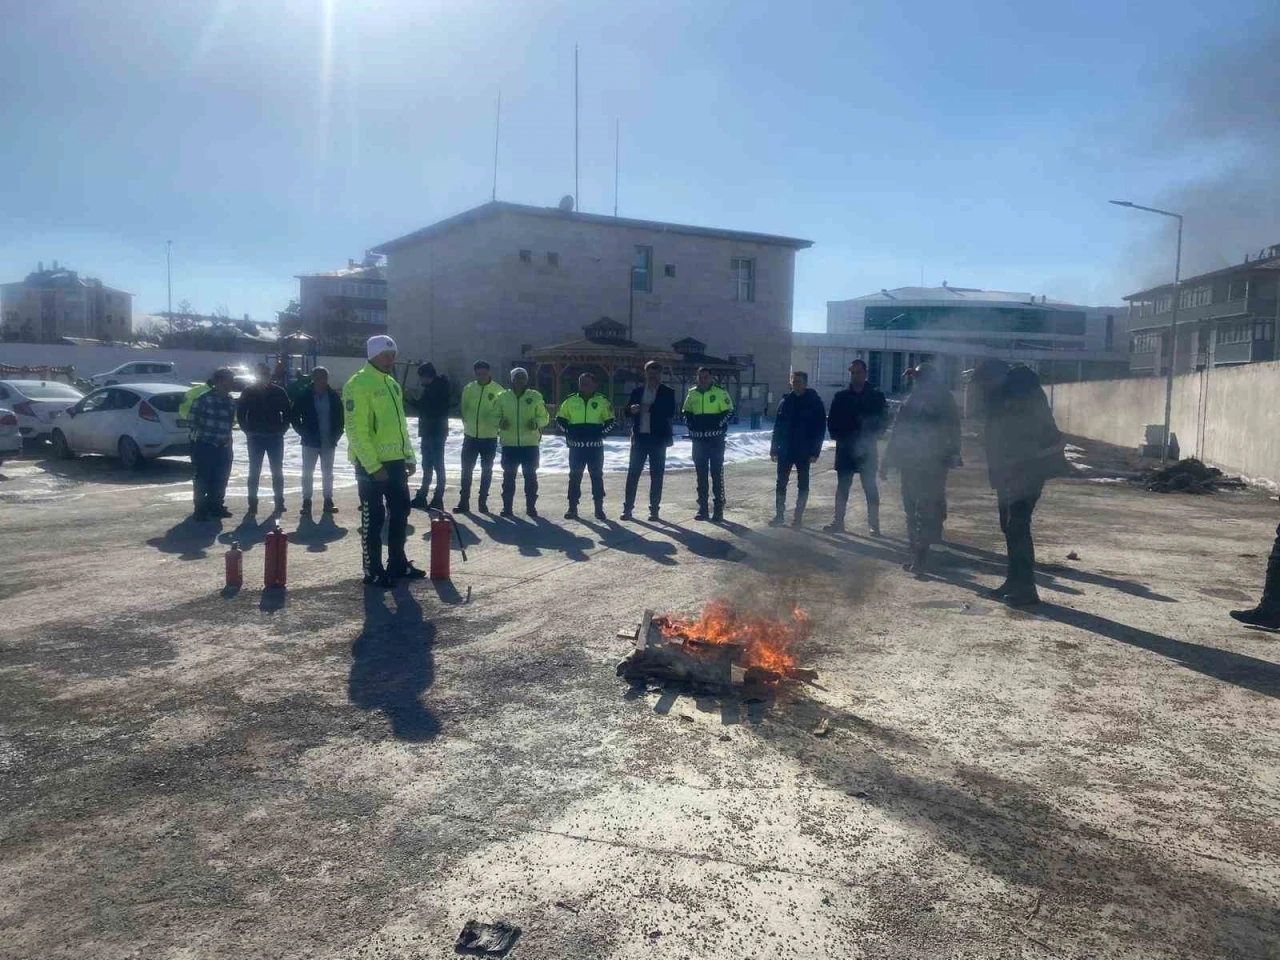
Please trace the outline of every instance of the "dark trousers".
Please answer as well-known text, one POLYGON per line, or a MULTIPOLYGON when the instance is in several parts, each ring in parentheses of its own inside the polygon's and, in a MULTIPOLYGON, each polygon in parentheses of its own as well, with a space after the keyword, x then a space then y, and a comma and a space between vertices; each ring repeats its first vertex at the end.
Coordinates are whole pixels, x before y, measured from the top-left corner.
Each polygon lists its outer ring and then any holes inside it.
POLYGON ((723 509, 725 497, 723 470, 725 447, 724 438, 694 439, 692 443, 692 453, 696 474, 698 507, 705 512, 708 506, 709 482, 715 505, 723 509))
POLYGON ((406 531, 410 508, 409 480, 404 460, 384 462, 387 480, 377 481, 359 463, 355 465, 361 513, 362 564, 365 575, 376 576, 388 570, 392 573, 402 572, 408 563, 405 551, 406 531), (388 524, 387 547, 387 564, 384 568, 382 557, 382 530, 384 522, 388 524))
POLYGON ((1042 484, 1031 490, 1010 491, 997 489, 997 495, 1000 525, 1006 540, 1008 572, 1007 578, 1008 584, 1023 588, 1034 588, 1034 575, 1035 555, 1031 527, 1032 515, 1042 491, 1042 484))
POLYGON ((856 459, 854 470, 838 470, 834 512, 834 521, 838 526, 844 523, 848 502, 855 473, 859 476, 867 505, 868 515, 873 527, 878 526, 878 509, 880 500, 877 482, 878 458, 874 452, 856 459))
POLYGON ((794 467, 796 474, 797 499, 796 504, 797 517, 802 515, 808 498, 810 473, 810 463, 808 455, 797 455, 785 453, 780 455, 777 464, 777 476, 775 492, 776 498, 776 513, 781 516, 785 508, 787 490, 792 469, 794 467))
POLYGON ((250 434, 246 435, 248 454, 247 496, 250 501, 257 501, 258 491, 264 453, 269 461, 274 498, 278 501, 283 500, 284 490, 284 480, 282 471, 283 449, 284 438, 282 434, 250 434))
POLYGON ((629 467, 626 480, 624 509, 630 510, 634 506, 639 481, 647 459, 650 472, 649 502, 651 510, 656 512, 660 506, 664 481, 666 454, 667 447, 664 439, 656 439, 644 436, 633 436, 631 441, 629 467))
POLYGON ((470 437, 464 437, 461 455, 461 470, 460 501, 469 502, 470 498, 472 478, 477 457, 481 463, 481 468, 478 501, 482 503, 486 503, 491 484, 493 465, 497 448, 497 439, 481 439, 470 437))
POLYGON ((947 468, 945 464, 930 464, 906 465, 902 470, 902 496, 909 541, 913 550, 922 550, 941 540, 944 521, 947 517, 946 496, 947 468))
POLYGON ((517 470, 522 471, 526 506, 527 511, 535 508, 538 492, 538 483, 537 472, 540 460, 540 449, 538 445, 518 446, 504 446, 501 452, 503 506, 505 510, 511 510, 515 494, 517 470))
POLYGON ((569 447, 569 469, 568 500, 569 506, 575 508, 581 499, 581 482, 584 469, 589 473, 593 500, 599 505, 605 498, 603 475, 603 446, 594 447, 569 447))
POLYGON ((221 446, 198 441, 191 443, 191 458, 194 472, 193 481, 194 510, 198 513, 221 508, 225 499, 225 493, 232 466, 233 455, 230 444, 221 446))
POLYGON ((443 501, 445 489, 445 445, 447 437, 447 426, 442 430, 435 424, 428 426, 420 425, 421 434, 420 439, 423 471, 418 494, 423 500, 427 498, 434 473, 436 484, 435 493, 432 500, 443 501))

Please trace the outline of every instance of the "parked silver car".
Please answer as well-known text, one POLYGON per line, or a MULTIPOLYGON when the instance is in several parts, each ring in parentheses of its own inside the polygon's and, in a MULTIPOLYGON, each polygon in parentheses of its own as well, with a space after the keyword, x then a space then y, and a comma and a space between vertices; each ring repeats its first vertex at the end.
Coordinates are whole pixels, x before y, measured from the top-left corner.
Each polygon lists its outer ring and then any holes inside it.
POLYGON ((25 380, 0 380, 0 406, 8 408, 17 416, 19 433, 24 440, 39 440, 48 436, 52 428, 52 422, 57 414, 77 403, 84 395, 71 385, 55 381, 25 380))
POLYGON ((118 457, 124 466, 131 469, 141 466, 145 461, 160 456, 189 454, 189 431, 178 423, 178 409, 187 388, 177 385, 155 384, 121 384, 94 391, 58 416, 53 425, 50 437, 56 456, 69 459, 80 454, 92 453, 118 457))
POLYGON ((132 361, 122 364, 110 371, 90 376, 87 380, 93 388, 129 383, 178 383, 176 368, 174 362, 149 360, 147 361, 132 361))

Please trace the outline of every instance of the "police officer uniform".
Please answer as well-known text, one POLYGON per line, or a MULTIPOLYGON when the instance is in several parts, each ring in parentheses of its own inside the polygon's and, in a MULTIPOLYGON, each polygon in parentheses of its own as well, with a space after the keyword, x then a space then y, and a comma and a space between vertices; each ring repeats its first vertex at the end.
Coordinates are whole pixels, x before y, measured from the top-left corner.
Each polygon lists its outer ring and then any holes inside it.
POLYGON ((692 451, 697 481, 698 512, 695 519, 708 520, 709 478, 714 500, 714 521, 722 521, 725 497, 723 473, 726 431, 734 409, 732 399, 722 387, 713 384, 704 391, 696 387, 689 391, 682 407, 692 444, 692 451))
POLYGON ((569 509, 565 515, 565 519, 576 519, 581 492, 582 473, 584 469, 589 473, 595 507, 595 516, 599 519, 606 519, 603 508, 604 493, 603 472, 603 440, 615 424, 610 402, 597 392, 586 398, 575 392, 559 406, 556 419, 564 431, 569 452, 570 472, 568 490, 569 509))

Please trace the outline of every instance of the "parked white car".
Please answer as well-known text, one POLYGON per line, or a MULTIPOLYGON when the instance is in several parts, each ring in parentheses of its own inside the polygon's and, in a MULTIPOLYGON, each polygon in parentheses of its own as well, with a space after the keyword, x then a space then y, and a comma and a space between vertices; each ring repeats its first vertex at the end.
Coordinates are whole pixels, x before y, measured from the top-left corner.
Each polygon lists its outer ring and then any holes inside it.
POLYGON ((9 409, 0 406, 0 464, 3 464, 5 454, 20 453, 22 449, 22 437, 19 432, 17 415, 9 409))
POLYGON ((48 436, 52 428, 52 422, 59 413, 77 403, 84 395, 71 385, 55 381, 25 380, 0 380, 0 407, 7 407, 17 416, 19 433, 23 440, 39 440, 48 436))
POLYGON ((175 364, 167 361, 129 361, 108 372, 94 375, 87 379, 94 388, 119 384, 158 383, 178 383, 175 364))
POLYGON ((56 456, 67 459, 83 454, 100 454, 118 457, 124 466, 131 469, 141 466, 145 461, 160 456, 189 454, 189 431, 178 423, 178 409, 187 388, 176 385, 130 383, 102 388, 91 393, 59 415, 54 422, 50 437, 56 456))

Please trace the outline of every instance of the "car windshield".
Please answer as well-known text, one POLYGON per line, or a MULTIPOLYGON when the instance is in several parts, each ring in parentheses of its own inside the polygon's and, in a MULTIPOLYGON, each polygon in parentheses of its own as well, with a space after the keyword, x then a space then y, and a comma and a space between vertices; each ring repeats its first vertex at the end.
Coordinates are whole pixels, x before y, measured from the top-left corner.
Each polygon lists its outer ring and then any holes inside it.
POLYGON ((82 395, 78 390, 70 385, 52 382, 38 382, 24 383, 20 382, 11 385, 30 400, 78 400, 82 395))
POLYGON ((177 413, 182 400, 183 394, 178 392, 156 394, 150 397, 147 402, 158 411, 166 413, 177 413))

